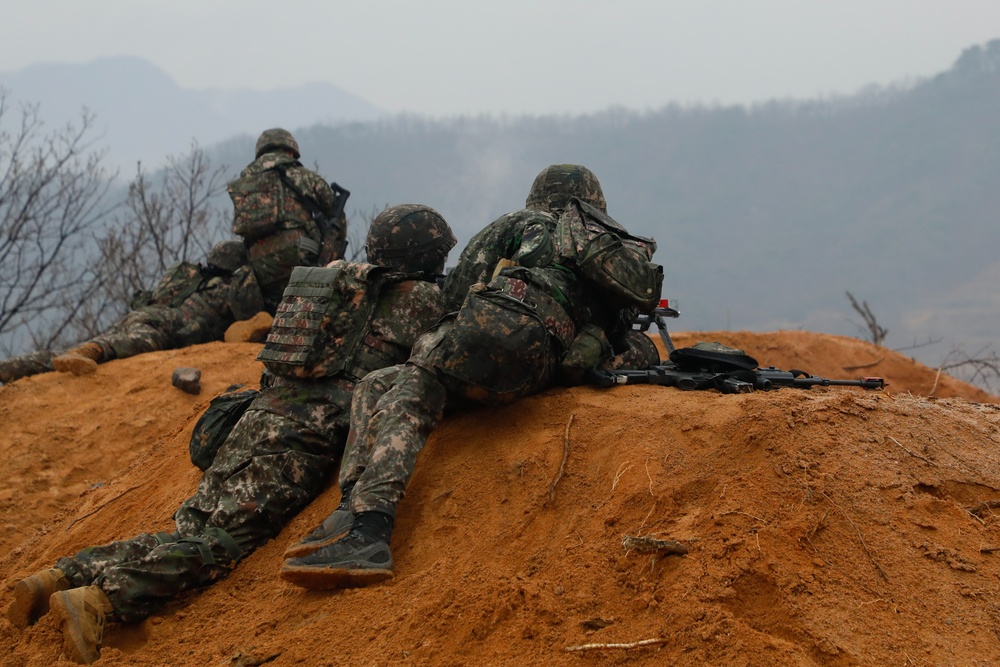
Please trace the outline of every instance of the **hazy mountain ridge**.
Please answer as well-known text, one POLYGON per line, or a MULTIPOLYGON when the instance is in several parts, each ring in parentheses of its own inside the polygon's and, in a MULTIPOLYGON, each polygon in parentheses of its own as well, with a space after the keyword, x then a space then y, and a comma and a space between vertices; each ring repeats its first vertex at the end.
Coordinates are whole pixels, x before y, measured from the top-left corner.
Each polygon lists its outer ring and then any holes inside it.
POLYGON ((132 56, 99 58, 84 64, 51 63, 37 64, 16 71, 0 72, 0 87, 7 89, 14 100, 39 105, 41 116, 53 127, 69 122, 79 124, 81 109, 86 108, 95 113, 97 127, 108 150, 107 162, 118 167, 123 177, 131 177, 137 161, 154 169, 163 164, 167 155, 181 155, 189 149, 193 139, 206 146, 239 134, 257 134, 264 128, 279 125, 294 127, 320 122, 331 123, 358 120, 372 120, 384 114, 380 109, 361 98, 328 83, 315 83, 269 91, 233 90, 193 90, 180 87, 164 72, 144 59, 132 56))

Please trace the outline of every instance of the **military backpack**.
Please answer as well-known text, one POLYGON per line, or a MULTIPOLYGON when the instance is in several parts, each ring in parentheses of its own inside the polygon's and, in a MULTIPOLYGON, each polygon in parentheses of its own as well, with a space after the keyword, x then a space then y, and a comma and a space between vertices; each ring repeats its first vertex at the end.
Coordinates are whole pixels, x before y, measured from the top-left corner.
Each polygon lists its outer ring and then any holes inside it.
POLYGON ((620 300, 622 307, 637 307, 644 313, 658 305, 662 287, 662 267, 650 261, 657 244, 651 239, 633 235, 603 211, 577 198, 572 198, 570 205, 557 222, 555 234, 556 262, 574 268, 585 279, 604 292, 620 300))
POLYGON ((295 193, 290 191, 283 176, 284 165, 260 171, 255 171, 241 176, 228 184, 228 192, 234 206, 234 218, 232 229, 234 233, 248 239, 259 239, 273 234, 282 229, 304 227, 313 221, 311 212, 295 193))

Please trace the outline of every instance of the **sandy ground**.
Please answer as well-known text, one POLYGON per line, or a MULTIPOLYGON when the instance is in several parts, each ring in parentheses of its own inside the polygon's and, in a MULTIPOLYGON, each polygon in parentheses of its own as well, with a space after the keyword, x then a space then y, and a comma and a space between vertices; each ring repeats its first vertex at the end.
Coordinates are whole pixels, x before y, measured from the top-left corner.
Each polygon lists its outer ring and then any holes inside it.
MULTIPOLYGON (((393 541, 396 578, 371 588, 329 593, 303 591, 277 578, 282 552, 337 504, 337 491, 328 491, 217 586, 188 594, 139 625, 110 625, 99 665, 832 665, 997 665, 1000 656, 1000 518, 978 504, 1000 500, 1000 400, 897 354, 854 339, 795 331, 774 333, 702 332, 675 334, 679 346, 710 339, 743 348, 765 365, 802 369, 828 377, 884 376, 891 385, 882 393, 832 387, 733 395, 645 386, 557 389, 504 408, 484 408, 452 416, 431 436, 402 507, 393 541), (682 557, 624 547, 625 537, 678 541, 689 549, 682 557)), ((182 350, 149 354, 104 365, 92 376, 41 375, 0 387, 0 451, 4 480, 0 488, 0 560, 5 600, 18 579, 82 547, 171 527, 170 513, 195 489, 200 474, 186 456, 190 431, 211 398, 233 383, 255 384, 261 368, 254 358, 259 345, 215 343, 182 350), (180 365, 202 368, 203 394, 191 397, 170 386, 171 371, 180 365)), ((61 637, 47 617, 24 632, 13 627, 0 617, 0 664, 19 667, 61 663, 61 637)))

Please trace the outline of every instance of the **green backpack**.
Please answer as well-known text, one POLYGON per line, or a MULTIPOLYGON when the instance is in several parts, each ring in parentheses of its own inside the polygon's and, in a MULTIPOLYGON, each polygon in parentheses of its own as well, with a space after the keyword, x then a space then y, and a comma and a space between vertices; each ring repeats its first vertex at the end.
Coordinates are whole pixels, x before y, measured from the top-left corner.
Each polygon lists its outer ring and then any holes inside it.
POLYGON ((232 230, 235 234, 250 239, 259 239, 273 234, 282 229, 304 226, 312 220, 311 214, 294 193, 290 192, 282 176, 281 166, 249 174, 240 177, 229 183, 227 189, 234 206, 234 218, 232 230))
POLYGON ((231 388, 225 393, 212 399, 206 411, 198 420, 193 430, 189 445, 189 451, 191 462, 203 471, 210 467, 218 451, 236 424, 260 392, 253 389, 242 389, 242 385, 231 388))
POLYGON ((652 310, 659 302, 663 278, 662 267, 649 261, 656 249, 655 240, 633 235, 603 211, 577 198, 573 198, 570 205, 557 222, 555 234, 556 262, 575 269, 585 279, 609 295, 619 299, 622 307, 637 307, 644 313, 652 310))

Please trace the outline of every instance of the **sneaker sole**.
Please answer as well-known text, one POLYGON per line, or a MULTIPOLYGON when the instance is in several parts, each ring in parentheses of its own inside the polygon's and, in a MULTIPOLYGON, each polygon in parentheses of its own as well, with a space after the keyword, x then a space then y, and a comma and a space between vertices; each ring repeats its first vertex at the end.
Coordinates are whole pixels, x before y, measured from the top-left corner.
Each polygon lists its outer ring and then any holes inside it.
POLYGON ((310 589, 330 589, 349 588, 365 586, 381 582, 394 577, 394 572, 389 569, 366 568, 362 569, 328 568, 283 565, 280 574, 281 578, 298 586, 310 589))
POLYGON ((93 653, 87 650, 88 646, 82 634, 82 622, 79 609, 74 606, 66 604, 65 596, 61 593, 55 593, 50 599, 50 612, 56 625, 63 634, 64 642, 64 651, 71 660, 81 664, 88 664, 100 658, 100 647, 93 653))
POLYGON ((346 536, 349 532, 351 526, 347 526, 342 531, 328 536, 320 540, 305 542, 300 542, 290 545, 285 551, 283 557, 287 559, 290 558, 300 558, 311 554, 320 549, 336 542, 346 536))

